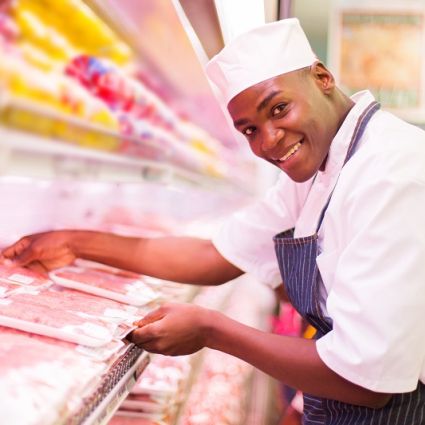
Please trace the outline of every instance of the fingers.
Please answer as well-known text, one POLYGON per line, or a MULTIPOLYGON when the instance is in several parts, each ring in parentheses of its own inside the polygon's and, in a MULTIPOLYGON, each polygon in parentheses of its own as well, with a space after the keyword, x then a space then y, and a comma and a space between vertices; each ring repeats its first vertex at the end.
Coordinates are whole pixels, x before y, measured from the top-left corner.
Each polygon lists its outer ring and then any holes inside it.
POLYGON ((66 238, 58 232, 49 232, 45 233, 40 233, 27 236, 2 251, 3 262, 0 258, 4 265, 8 260, 12 265, 19 266, 29 266, 33 268, 32 263, 39 263, 34 265, 34 269, 40 270, 40 263, 44 271, 50 270, 68 265, 74 262, 75 258, 74 254, 69 248, 66 242, 66 238))
POLYGON ((6 263, 12 261, 14 265, 20 265, 24 266, 32 262, 35 258, 33 250, 31 248, 32 240, 31 236, 26 236, 14 244, 7 248, 2 251, 2 256, 6 263))
POLYGON ((161 307, 147 314, 141 319, 135 322, 134 323, 135 326, 142 327, 157 321, 163 318, 166 314, 165 307, 161 307))
POLYGON ((0 253, 0 264, 6 266, 10 266, 14 263, 11 260, 5 257, 0 253))
POLYGON ((27 265, 27 269, 28 268, 46 277, 48 277, 48 270, 41 262, 37 261, 34 261, 27 265))
POLYGON ((47 259, 43 257, 42 260, 39 261, 42 265, 46 271, 48 271, 67 266, 68 265, 72 264, 75 260, 75 256, 71 254, 66 254, 62 255, 58 255, 57 257, 47 259))
POLYGON ((146 325, 133 331, 130 335, 130 341, 136 344, 136 345, 143 346, 148 343, 158 340, 158 328, 155 323, 152 324, 146 325))
POLYGON ((141 348, 151 353, 157 353, 167 355, 173 355, 176 351, 175 344, 171 343, 168 339, 161 336, 161 322, 159 321, 154 323, 146 325, 133 331, 127 338, 132 342, 141 348))

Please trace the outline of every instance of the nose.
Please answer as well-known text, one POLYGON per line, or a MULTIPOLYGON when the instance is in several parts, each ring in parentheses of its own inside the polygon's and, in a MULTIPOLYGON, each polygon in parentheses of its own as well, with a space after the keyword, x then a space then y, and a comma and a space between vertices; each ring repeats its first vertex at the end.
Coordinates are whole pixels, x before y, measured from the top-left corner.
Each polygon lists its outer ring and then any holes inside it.
POLYGON ((265 125, 261 132, 261 147, 263 152, 269 152, 273 150, 279 143, 279 141, 283 138, 284 134, 284 130, 280 128, 276 128, 273 124, 269 123, 269 124, 265 125))

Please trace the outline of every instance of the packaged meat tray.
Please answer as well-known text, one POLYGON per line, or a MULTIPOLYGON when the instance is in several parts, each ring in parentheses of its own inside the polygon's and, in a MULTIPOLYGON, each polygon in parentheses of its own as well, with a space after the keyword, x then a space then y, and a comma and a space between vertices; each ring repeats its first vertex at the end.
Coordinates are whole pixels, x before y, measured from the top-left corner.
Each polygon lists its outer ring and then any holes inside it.
POLYGON ((61 268, 50 273, 50 277, 56 284, 85 292, 135 306, 142 306, 158 299, 158 293, 151 289, 141 280, 107 272, 103 270, 84 267, 76 267, 73 266, 61 268))
POLYGON ((0 281, 0 298, 6 297, 14 293, 15 290, 16 292, 16 285, 11 283, 5 282, 1 280, 0 281))
POLYGON ((139 378, 131 391, 131 396, 137 396, 129 399, 143 401, 140 395, 149 395, 152 397, 150 401, 158 400, 175 396, 181 386, 183 381, 188 375, 191 368, 190 361, 190 356, 167 357, 160 355, 154 356, 142 375, 139 378))
POLYGON ((8 298, 0 299, 0 325, 63 340, 92 347, 99 347, 112 342, 117 325, 93 318, 87 317, 81 317, 78 313, 64 310, 56 304, 55 308, 34 304, 30 304, 12 300, 8 298))
POLYGON ((61 418, 68 410, 70 401, 98 381, 99 377, 104 370, 104 366, 100 363, 95 363, 86 358, 59 345, 47 344, 36 339, 17 334, 2 332, 0 336, 0 409, 2 416, 2 423, 21 425, 41 425, 57 423, 62 423, 61 418), (80 379, 75 379, 76 375, 80 379))
POLYGON ((24 287, 39 288, 44 288, 49 286, 53 283, 50 280, 40 274, 28 269, 21 267, 12 267, 0 265, 0 283, 2 284, 13 285, 17 289, 24 287))
POLYGON ((123 401, 120 407, 123 410, 132 411, 136 411, 146 413, 156 413, 160 414, 166 413, 166 409, 174 404, 171 402, 167 403, 166 407, 162 404, 160 403, 148 402, 141 400, 127 398, 127 399, 123 401))
POLYGON ((118 417, 125 417, 137 419, 137 425, 146 423, 156 425, 170 425, 170 415, 166 413, 150 413, 135 411, 119 410, 116 415, 118 417))
POLYGON ((35 305, 33 304, 49 307, 59 306, 64 310, 80 313, 110 322, 119 323, 117 324, 125 323, 130 325, 140 317, 139 308, 112 300, 83 292, 54 285, 50 288, 45 290, 31 293, 25 293, 11 294, 10 300, 35 305))
POLYGON ((24 336, 27 338, 35 339, 44 343, 62 347, 72 352, 80 355, 97 363, 100 362, 106 366, 114 361, 128 349, 129 343, 119 340, 113 340, 109 343, 100 347, 90 347, 67 341, 61 340, 38 334, 22 331, 18 329, 0 326, 0 334, 14 334, 24 336))
POLYGON ((122 417, 121 412, 118 412, 111 420, 108 424, 109 425, 168 425, 167 423, 160 421, 156 421, 142 418, 134 417, 123 416, 122 417))

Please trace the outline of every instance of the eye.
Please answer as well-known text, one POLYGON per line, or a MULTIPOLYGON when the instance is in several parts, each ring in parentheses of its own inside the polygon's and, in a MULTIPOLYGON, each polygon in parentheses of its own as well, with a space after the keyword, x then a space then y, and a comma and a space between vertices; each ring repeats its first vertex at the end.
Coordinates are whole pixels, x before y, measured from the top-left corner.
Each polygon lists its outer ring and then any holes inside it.
POLYGON ((255 131, 255 127, 248 127, 246 128, 241 131, 243 135, 247 136, 251 136, 254 132, 255 131))
POLYGON ((275 116, 284 111, 287 105, 285 103, 281 103, 272 108, 271 113, 272 116, 275 116))

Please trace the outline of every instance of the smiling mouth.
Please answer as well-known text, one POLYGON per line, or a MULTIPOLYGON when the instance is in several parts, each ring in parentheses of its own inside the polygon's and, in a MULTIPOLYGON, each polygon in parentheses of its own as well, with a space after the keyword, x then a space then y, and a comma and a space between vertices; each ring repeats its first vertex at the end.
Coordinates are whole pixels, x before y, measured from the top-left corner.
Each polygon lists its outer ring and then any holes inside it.
POLYGON ((296 143, 284 156, 277 160, 278 163, 284 162, 290 158, 292 156, 298 151, 302 144, 302 140, 301 142, 296 143))

